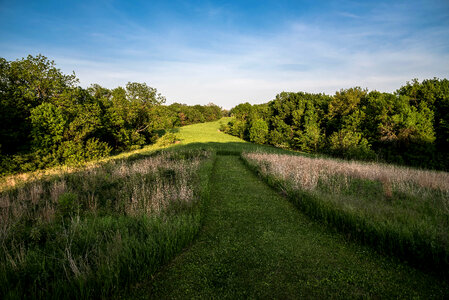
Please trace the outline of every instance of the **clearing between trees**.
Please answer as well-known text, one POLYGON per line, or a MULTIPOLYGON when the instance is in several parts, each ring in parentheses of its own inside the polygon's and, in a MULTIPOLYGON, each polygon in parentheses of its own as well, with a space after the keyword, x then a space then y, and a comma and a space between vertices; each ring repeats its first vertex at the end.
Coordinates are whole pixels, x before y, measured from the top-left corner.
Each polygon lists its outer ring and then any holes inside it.
MULTIPOLYGON (((301 208, 301 200, 296 199, 279 185, 268 186, 266 175, 252 171, 242 154, 256 152, 300 156, 304 154, 246 142, 220 132, 220 121, 187 126, 171 131, 177 143, 169 145, 157 145, 81 168, 20 183, 1 190, 2 254, 0 261, 0 297, 7 298, 35 297, 40 298, 111 298, 284 298, 321 297, 444 298, 449 297, 449 284, 444 274, 418 268, 405 262, 401 254, 383 255, 383 251, 357 238, 357 234, 331 222, 333 210, 329 209, 325 218, 320 218, 301 208)), ((383 201, 382 185, 373 178, 364 180, 362 187, 371 187, 367 194, 381 189, 378 201, 383 201)), ((447 226, 442 215, 438 226, 447 226)), ((388 201, 395 197, 394 191, 388 201)), ((390 204, 385 201, 383 209, 390 204)))

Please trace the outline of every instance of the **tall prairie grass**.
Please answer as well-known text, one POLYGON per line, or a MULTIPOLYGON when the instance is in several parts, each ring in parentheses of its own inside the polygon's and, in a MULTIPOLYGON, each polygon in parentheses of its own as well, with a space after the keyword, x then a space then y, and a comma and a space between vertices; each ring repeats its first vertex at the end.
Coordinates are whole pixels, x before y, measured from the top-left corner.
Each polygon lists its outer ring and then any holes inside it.
POLYGON ((268 156, 261 153, 251 153, 245 155, 253 160, 267 162, 271 168, 271 171, 283 177, 292 177, 294 183, 306 189, 311 189, 315 188, 319 180, 325 180, 335 176, 336 174, 342 175, 346 178, 356 178, 373 180, 377 180, 383 183, 389 182, 391 184, 403 189, 408 189, 411 184, 417 187, 435 189, 445 191, 449 191, 449 173, 440 171, 422 170, 393 165, 352 161, 344 161, 332 159, 318 158, 311 158, 302 156, 280 155, 273 154, 268 156))
POLYGON ((208 192, 208 181, 212 165, 211 152, 200 150, 169 152, 134 160, 114 160, 96 167, 46 180, 36 181, 0 192, 0 296, 7 297, 74 297, 104 297, 124 288, 142 276, 150 274, 192 240, 199 229, 202 217, 201 209, 208 192))
POLYGON ((344 232, 355 238, 373 246, 382 252, 393 254, 427 269, 437 270, 449 276, 449 173, 423 170, 380 164, 285 155, 257 153, 244 153, 241 158, 269 182, 287 194, 297 206, 310 216, 344 232))
POLYGON ((83 162, 79 162, 73 165, 61 165, 38 170, 15 174, 6 175, 0 177, 0 192, 9 189, 25 185, 32 181, 48 180, 49 178, 61 176, 68 173, 72 173, 81 172, 89 169, 96 168, 115 160, 120 161, 134 156, 145 155, 159 151, 166 148, 158 142, 157 144, 147 145, 141 149, 138 149, 121 153, 96 160, 83 162))

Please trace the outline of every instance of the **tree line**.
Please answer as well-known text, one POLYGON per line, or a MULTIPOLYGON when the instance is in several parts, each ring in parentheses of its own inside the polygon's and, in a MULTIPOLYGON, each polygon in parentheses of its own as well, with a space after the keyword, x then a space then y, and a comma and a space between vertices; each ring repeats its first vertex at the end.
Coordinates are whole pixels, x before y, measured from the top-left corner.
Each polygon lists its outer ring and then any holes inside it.
POLYGON ((103 157, 113 153, 140 148, 144 145, 152 143, 167 129, 202 122, 218 120, 222 115, 222 109, 215 104, 189 106, 177 103, 165 106, 166 98, 145 83, 129 82, 126 86, 110 89, 94 84, 87 88, 81 88, 75 74, 64 74, 56 66, 54 62, 42 55, 30 56, 10 62, 0 57, 0 174, 28 171, 61 164, 73 164, 103 157))
POLYGON ((434 78, 420 82, 416 79, 408 82, 393 93, 384 93, 377 91, 370 91, 357 87, 340 90, 333 95, 283 92, 277 95, 275 99, 265 104, 253 105, 246 103, 240 104, 229 111, 236 119, 223 125, 222 130, 228 133, 259 144, 269 144, 279 147, 298 150, 310 153, 321 153, 349 159, 375 160, 435 169, 449 170, 449 80, 434 78))

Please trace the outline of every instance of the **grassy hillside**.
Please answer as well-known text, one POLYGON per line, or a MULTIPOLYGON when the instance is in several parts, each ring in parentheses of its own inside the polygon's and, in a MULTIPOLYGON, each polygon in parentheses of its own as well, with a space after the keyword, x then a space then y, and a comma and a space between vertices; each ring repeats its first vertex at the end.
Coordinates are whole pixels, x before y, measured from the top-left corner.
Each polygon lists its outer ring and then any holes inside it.
POLYGON ((193 148, 198 147, 211 149, 222 152, 233 153, 241 153, 244 151, 249 151, 262 150, 269 153, 287 153, 287 151, 267 145, 259 145, 247 142, 237 137, 222 133, 219 129, 221 124, 225 124, 234 118, 227 117, 215 122, 213 122, 198 124, 182 127, 174 131, 176 136, 180 141, 180 143, 175 145, 175 148, 184 146, 193 147, 193 148))
POLYGON ((200 228, 209 191, 208 183, 215 154, 202 150, 188 150, 122 159, 116 159, 85 170, 62 174, 50 178, 26 183, 22 186, 4 191, 0 195, 0 298, 90 298, 107 297, 124 289, 130 284, 153 274, 156 270, 193 241, 200 228))
POLYGON ((181 142, 180 145, 185 145, 195 143, 229 143, 248 144, 248 143, 236 137, 230 135, 224 134, 219 131, 220 124, 229 122, 233 118, 227 117, 215 122, 211 122, 192 125, 181 127, 175 130, 177 136, 181 142))
POLYGON ((0 296, 10 298, 29 296, 59 298, 65 296, 72 298, 107 297, 112 295, 167 298, 212 297, 279 297, 294 298, 299 296, 326 297, 444 297, 449 295, 449 286, 443 279, 422 272, 392 258, 384 257, 369 248, 356 244, 349 238, 311 221, 244 167, 239 158, 240 153, 255 152, 302 155, 277 148, 249 143, 219 131, 220 125, 225 120, 187 126, 172 130, 170 138, 139 150, 69 169, 55 169, 23 176, 20 184, 14 183, 15 178, 5 179, 0 198, 0 244, 2 249, 0 259, 0 296), (196 240, 193 246, 170 264, 166 264, 196 240))

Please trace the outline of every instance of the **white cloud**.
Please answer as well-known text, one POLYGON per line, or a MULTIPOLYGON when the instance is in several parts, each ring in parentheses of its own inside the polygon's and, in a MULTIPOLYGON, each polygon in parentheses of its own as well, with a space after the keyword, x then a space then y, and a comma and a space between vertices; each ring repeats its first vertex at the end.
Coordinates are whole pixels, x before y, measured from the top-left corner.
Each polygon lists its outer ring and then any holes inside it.
MULTIPOLYGON (((226 108, 230 108, 244 101, 260 103, 273 99, 280 91, 300 91, 333 93, 341 88, 358 86, 385 91, 394 91, 411 78, 449 77, 448 29, 434 28, 430 31, 422 30, 416 33, 409 33, 406 28, 377 23, 383 18, 373 16, 376 26, 369 24, 359 27, 339 27, 329 23, 322 24, 299 22, 290 22, 284 30, 260 34, 226 33, 213 30, 203 37, 179 28, 173 28, 168 32, 152 33, 147 29, 132 23, 131 29, 110 36, 100 32, 91 33, 91 37, 104 44, 105 49, 98 49, 98 53, 81 52, 77 49, 52 48, 47 54, 66 74, 75 71, 83 86, 97 83, 112 88, 130 81, 146 82, 160 91, 171 102, 177 101, 192 104, 205 104, 211 101, 226 108), (103 55, 103 51, 113 51, 113 56, 103 55)), ((353 16, 343 13, 346 18, 357 19, 353 16)), ((222 13, 218 10, 208 13, 222 13)), ((23 49, 31 49, 24 44, 23 49)))

